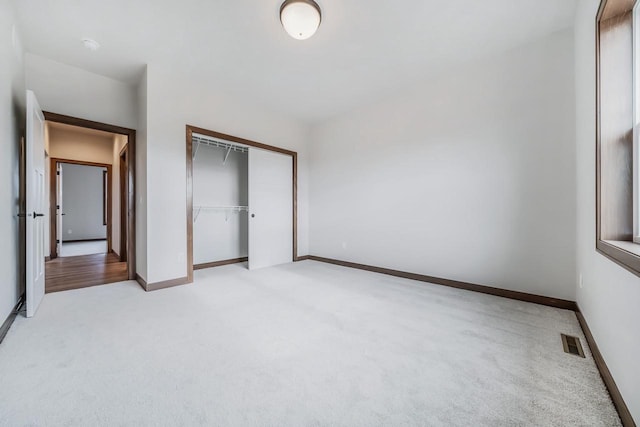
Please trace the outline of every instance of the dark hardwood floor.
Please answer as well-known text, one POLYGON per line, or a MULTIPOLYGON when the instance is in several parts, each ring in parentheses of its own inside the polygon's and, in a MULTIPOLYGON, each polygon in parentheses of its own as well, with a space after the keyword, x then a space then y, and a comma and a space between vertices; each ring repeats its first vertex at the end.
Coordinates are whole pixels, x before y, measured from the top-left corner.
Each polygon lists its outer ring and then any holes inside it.
POLYGON ((45 289, 46 293, 75 289, 116 282, 128 280, 127 262, 120 262, 119 257, 113 253, 107 254, 99 254, 68 257, 59 257, 45 263, 45 289))

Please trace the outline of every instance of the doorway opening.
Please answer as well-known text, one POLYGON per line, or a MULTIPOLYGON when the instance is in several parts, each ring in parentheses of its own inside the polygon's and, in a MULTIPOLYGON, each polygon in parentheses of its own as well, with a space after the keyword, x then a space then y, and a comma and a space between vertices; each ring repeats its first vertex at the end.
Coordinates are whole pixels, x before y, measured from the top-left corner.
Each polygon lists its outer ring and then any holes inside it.
POLYGON ((51 245, 52 259, 58 257, 63 258, 68 257, 109 253, 112 249, 112 227, 111 214, 112 196, 111 185, 112 165, 64 159, 51 158, 51 168, 55 173, 55 195, 51 203, 56 205, 56 216, 51 218, 52 224, 51 238, 55 238, 55 243, 51 245))
POLYGON ((48 169, 48 187, 49 221, 46 221, 45 244, 48 254, 45 266, 45 289, 47 293, 135 279, 135 214, 134 210, 135 192, 134 180, 135 150, 135 130, 45 112, 45 164, 48 169))

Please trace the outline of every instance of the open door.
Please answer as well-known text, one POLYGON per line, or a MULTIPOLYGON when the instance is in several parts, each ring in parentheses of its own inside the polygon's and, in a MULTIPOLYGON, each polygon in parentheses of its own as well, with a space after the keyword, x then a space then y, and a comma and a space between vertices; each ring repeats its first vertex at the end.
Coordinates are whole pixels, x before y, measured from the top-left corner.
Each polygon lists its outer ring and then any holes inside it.
POLYGON ((286 263, 293 261, 293 213, 292 190, 293 163, 291 156, 261 149, 249 147, 248 159, 249 189, 248 193, 249 211, 249 270, 286 263))
POLYGON ((62 248, 63 228, 63 217, 64 213, 63 208, 63 171, 62 164, 56 161, 56 199, 57 203, 56 210, 56 253, 60 256, 62 248))
POLYGON ((45 293, 45 250, 44 246, 45 216, 45 163, 44 130, 45 123, 44 116, 32 91, 27 91, 27 103, 26 152, 26 298, 27 317, 33 317, 45 293))

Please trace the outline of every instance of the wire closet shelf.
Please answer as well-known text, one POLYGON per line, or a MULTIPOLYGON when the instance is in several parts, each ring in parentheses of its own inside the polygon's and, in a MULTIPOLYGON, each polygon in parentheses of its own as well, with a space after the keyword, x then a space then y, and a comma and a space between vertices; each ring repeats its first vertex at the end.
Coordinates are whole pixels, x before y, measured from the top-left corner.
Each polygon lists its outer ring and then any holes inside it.
MULTIPOLYGON (((192 157, 195 159, 198 150, 201 145, 212 147, 222 148, 227 150, 223 163, 223 166, 225 164, 231 151, 243 153, 248 153, 249 149, 244 146, 235 144, 205 135, 194 133, 192 136, 192 146, 194 146, 192 157)), ((225 212, 226 219, 228 219, 228 214, 231 213, 248 212, 248 206, 193 206, 194 212, 193 219, 194 224, 197 221, 198 217, 202 211, 220 211, 225 212)))
POLYGON ((228 218, 228 213, 248 212, 248 206, 194 206, 193 208, 194 212, 193 219, 194 224, 197 221, 198 217, 202 211, 218 211, 225 212, 228 218))
POLYGON ((249 149, 246 147, 208 136, 194 133, 192 136, 192 140, 193 152, 192 156, 195 160, 199 147, 202 145, 210 147, 214 147, 226 149, 227 151, 225 158, 225 164, 228 156, 231 151, 243 153, 248 153, 249 149))

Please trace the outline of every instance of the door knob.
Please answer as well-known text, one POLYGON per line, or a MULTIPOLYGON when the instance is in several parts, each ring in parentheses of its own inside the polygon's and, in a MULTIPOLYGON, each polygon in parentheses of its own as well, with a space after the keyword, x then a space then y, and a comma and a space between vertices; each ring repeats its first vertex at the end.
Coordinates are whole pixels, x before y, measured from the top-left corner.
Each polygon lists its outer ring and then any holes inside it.
POLYGON ((34 212, 33 215, 34 219, 36 217, 44 217, 44 214, 40 213, 38 213, 34 212))
POLYGON ((254 218, 255 216, 255 214, 251 214, 251 217, 254 218))

